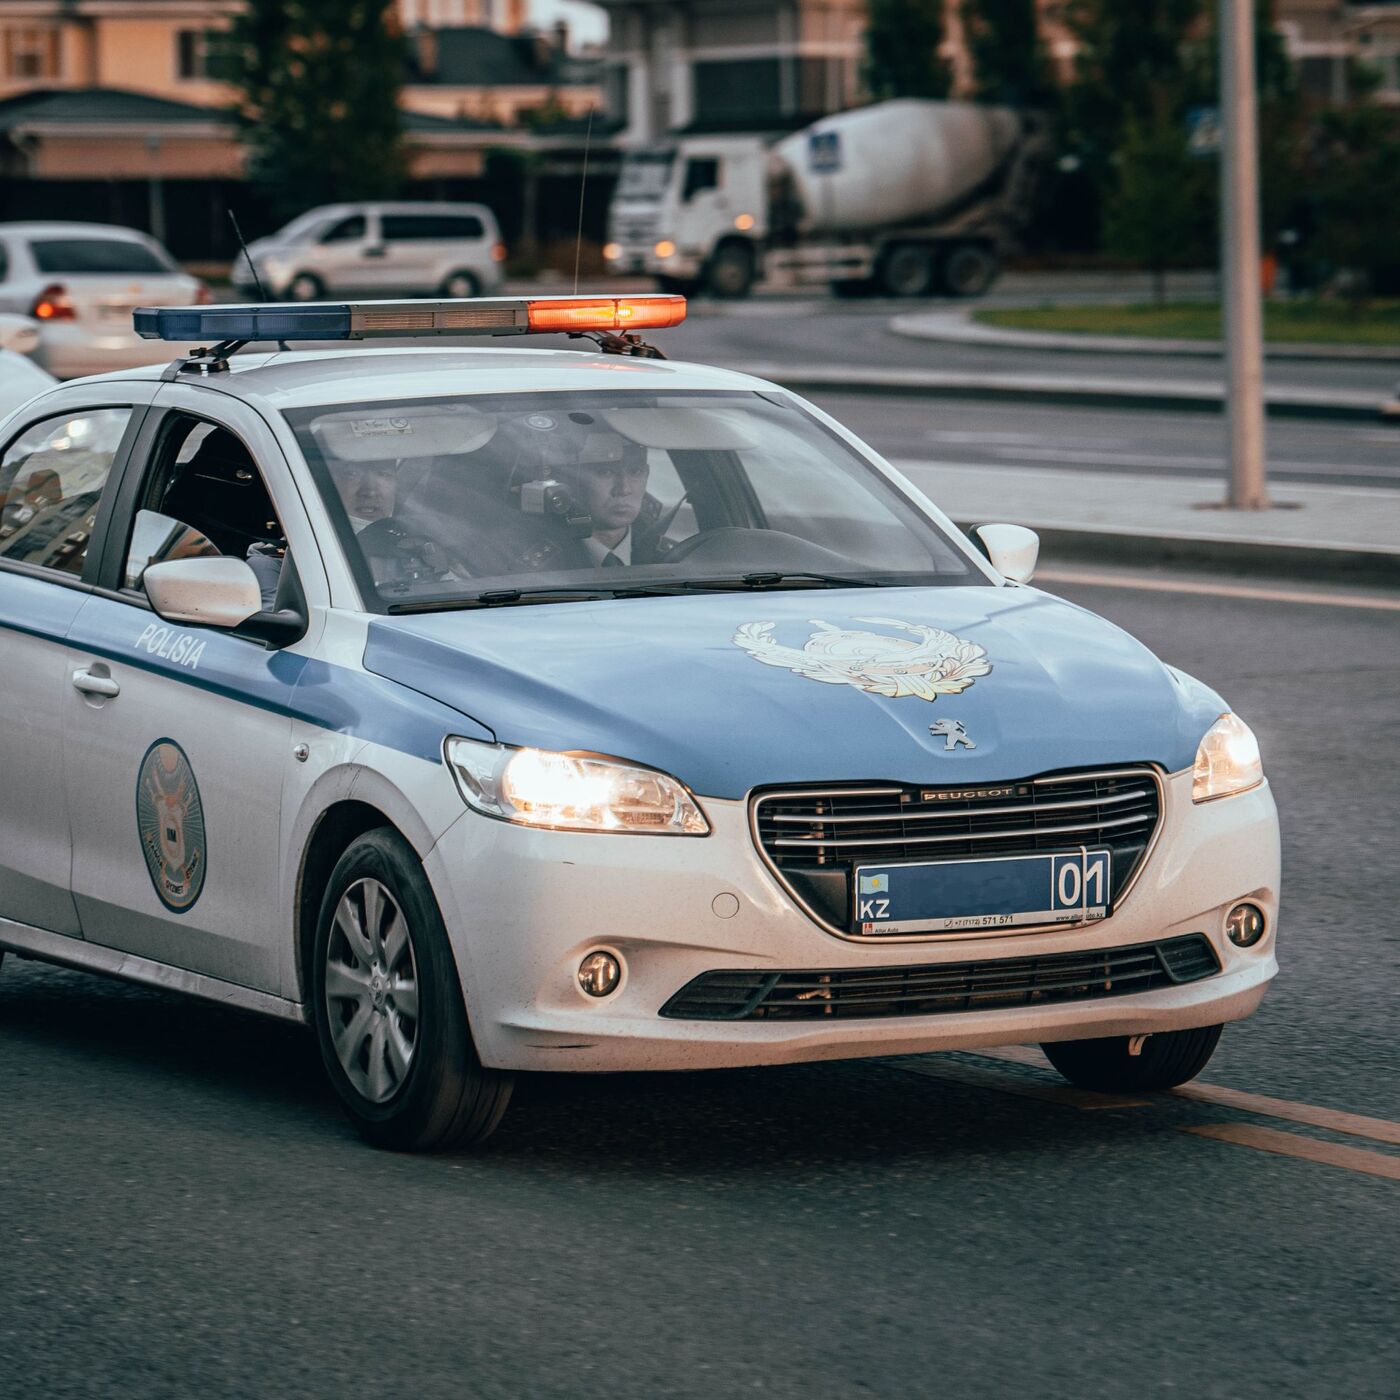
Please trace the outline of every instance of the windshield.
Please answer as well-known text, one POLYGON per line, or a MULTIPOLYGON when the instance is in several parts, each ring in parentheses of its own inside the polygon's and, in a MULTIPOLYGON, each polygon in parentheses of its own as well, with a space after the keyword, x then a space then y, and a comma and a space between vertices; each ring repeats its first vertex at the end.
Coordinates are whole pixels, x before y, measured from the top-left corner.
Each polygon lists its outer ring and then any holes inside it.
POLYGON ((616 196, 620 199, 647 200, 659 200, 665 192, 675 157, 674 149, 631 152, 625 155, 622 162, 616 196))
POLYGON ((708 588, 856 586, 987 582, 921 510, 851 447, 796 404, 778 394, 597 392, 481 396, 308 408, 287 413, 371 608, 536 601, 708 588))

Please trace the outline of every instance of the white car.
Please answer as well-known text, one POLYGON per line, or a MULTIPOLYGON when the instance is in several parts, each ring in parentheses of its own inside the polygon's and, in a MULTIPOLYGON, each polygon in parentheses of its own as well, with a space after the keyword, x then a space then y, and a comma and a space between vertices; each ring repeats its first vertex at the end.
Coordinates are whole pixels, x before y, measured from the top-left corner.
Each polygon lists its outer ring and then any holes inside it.
POLYGON ((61 379, 141 365, 149 358, 149 346, 132 330, 133 309, 156 300, 172 305, 207 304, 213 299, 202 282, 184 272, 159 242, 138 231, 112 225, 71 222, 0 223, 0 312, 23 315, 39 323, 39 345, 31 352, 39 365, 61 379))
POLYGON ((230 278, 242 294, 313 302, 328 297, 388 293, 459 298, 493 294, 502 288, 506 252, 494 214, 484 205, 469 203, 398 202, 330 205, 312 209, 273 234, 255 241, 232 263, 230 278))
POLYGON ((370 1141, 415 1150, 486 1137, 505 1109, 513 1072, 704 1069, 1039 1042, 1069 1080, 1098 1090, 1161 1090, 1199 1072, 1226 1023, 1251 1014, 1276 971, 1278 819, 1253 734, 1218 695, 1095 615, 1029 587, 1036 538, 1015 526, 984 526, 972 541, 852 433, 787 390, 734 372, 652 358, 636 332, 680 320, 680 297, 613 297, 140 311, 145 334, 214 344, 205 356, 50 390, 0 428, 0 656, 8 713, 0 737, 0 947, 315 1026, 329 1078, 370 1141), (500 335, 559 329, 596 336, 601 352, 433 348, 431 338, 469 328, 500 335), (402 335, 414 326, 424 348, 237 354, 240 342, 402 335))
POLYGON ((56 378, 27 358, 37 347, 39 340, 39 324, 30 318, 0 312, 0 419, 31 397, 56 383, 56 378))

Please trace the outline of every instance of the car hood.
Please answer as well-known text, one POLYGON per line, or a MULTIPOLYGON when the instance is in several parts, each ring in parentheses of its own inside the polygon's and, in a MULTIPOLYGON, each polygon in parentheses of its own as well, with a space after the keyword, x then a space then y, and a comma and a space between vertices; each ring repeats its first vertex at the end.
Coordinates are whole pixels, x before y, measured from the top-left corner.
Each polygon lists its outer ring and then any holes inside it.
POLYGON ((509 607, 376 619, 368 627, 365 667, 474 718, 506 744, 609 753, 673 773, 702 795, 735 799, 761 785, 857 780, 950 783, 996 781, 1062 769, 1149 761, 1174 772, 1191 764, 1200 738, 1225 707, 1214 692, 1165 666, 1129 635, 1087 611, 1029 588, 982 586, 719 594, 509 607))

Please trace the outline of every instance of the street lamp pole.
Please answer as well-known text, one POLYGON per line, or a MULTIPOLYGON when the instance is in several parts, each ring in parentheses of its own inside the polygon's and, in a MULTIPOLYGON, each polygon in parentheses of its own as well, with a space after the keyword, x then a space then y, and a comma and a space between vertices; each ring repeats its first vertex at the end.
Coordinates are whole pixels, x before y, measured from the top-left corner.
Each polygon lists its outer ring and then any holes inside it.
POLYGON ((1226 366, 1226 408, 1230 478, 1228 506, 1239 509, 1260 509, 1270 506, 1266 485, 1263 386, 1262 288, 1260 255, 1259 188, 1253 0, 1219 0, 1222 135, 1221 168, 1221 246, 1226 366))

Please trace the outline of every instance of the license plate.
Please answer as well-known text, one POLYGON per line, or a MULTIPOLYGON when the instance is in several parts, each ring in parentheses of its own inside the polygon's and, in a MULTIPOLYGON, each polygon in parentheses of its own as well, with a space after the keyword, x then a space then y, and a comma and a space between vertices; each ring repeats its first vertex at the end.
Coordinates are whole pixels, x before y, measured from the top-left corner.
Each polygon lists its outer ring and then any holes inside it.
POLYGON ((916 864, 861 865, 855 871, 855 929, 862 936, 1008 929, 1028 925, 1075 924, 1100 920, 1107 916, 1111 889, 1111 851, 1087 850, 1070 854, 1041 854, 916 864))

